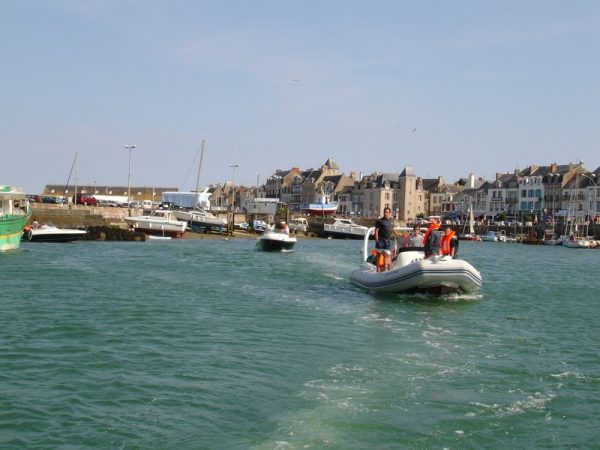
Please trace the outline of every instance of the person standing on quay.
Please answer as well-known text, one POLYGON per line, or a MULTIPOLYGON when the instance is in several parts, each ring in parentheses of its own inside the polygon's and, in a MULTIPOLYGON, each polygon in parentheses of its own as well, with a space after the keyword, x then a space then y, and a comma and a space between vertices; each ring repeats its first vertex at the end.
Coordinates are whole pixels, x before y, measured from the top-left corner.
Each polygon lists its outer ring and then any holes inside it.
POLYGON ((384 207, 384 215, 375 222, 375 233, 376 247, 380 252, 384 253, 385 270, 389 270, 391 268, 392 256, 392 250, 394 246, 392 239, 394 233, 393 229, 394 225, 394 220, 391 216, 391 209, 388 207, 384 207))

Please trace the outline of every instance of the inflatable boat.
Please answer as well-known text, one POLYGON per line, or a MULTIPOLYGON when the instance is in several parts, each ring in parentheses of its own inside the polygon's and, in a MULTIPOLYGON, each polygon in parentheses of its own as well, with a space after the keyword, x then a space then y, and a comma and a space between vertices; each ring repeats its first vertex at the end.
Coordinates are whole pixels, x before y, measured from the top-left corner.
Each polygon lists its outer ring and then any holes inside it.
POLYGON ((482 278, 480 273, 468 262, 458 259, 453 259, 449 256, 433 256, 425 259, 423 249, 418 247, 399 248, 390 270, 380 272, 374 262, 369 260, 368 237, 374 229, 371 229, 363 241, 363 260, 361 265, 351 273, 350 279, 353 284, 372 292, 381 293, 423 292, 436 294, 459 293, 471 293, 479 289, 482 285, 482 278))

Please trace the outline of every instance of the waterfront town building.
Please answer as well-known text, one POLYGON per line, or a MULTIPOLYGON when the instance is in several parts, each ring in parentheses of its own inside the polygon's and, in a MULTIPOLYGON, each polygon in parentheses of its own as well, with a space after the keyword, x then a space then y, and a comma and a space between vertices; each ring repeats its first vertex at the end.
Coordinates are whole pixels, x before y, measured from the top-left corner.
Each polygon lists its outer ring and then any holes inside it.
MULTIPOLYGON (((226 210, 231 206, 234 194, 236 211, 247 212, 250 203, 256 198, 271 198, 287 205, 291 214, 300 214, 302 204, 314 202, 318 193, 324 193, 339 202, 338 214, 371 218, 381 217, 384 207, 390 207, 394 218, 401 224, 408 223, 419 217, 434 215, 450 218, 466 218, 471 207, 477 220, 489 223, 500 220, 521 220, 525 216, 546 220, 575 215, 583 219, 598 216, 600 212, 600 167, 591 172, 581 163, 559 165, 555 163, 545 166, 531 165, 522 170, 516 169, 511 173, 496 173, 494 180, 485 180, 472 174, 452 184, 446 182, 442 177, 427 179, 418 176, 409 165, 399 173, 375 173, 357 177, 355 171, 345 176, 333 159, 329 157, 320 168, 303 170, 297 167, 286 170, 277 170, 262 184, 254 187, 234 186, 232 181, 209 186, 211 207, 217 210, 226 210)), ((43 196, 71 199, 75 192, 126 202, 128 188, 124 186, 99 186, 95 184, 74 186, 50 184, 45 187, 43 196)), ((164 191, 178 191, 173 187, 130 186, 130 200, 136 202, 149 201, 160 203, 164 191)))

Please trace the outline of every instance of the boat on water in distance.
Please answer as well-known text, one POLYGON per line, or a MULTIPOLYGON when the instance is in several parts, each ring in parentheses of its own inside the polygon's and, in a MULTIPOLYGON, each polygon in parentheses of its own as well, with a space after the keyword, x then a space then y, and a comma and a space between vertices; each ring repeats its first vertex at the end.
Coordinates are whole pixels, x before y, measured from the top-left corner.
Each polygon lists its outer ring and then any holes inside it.
POLYGON ((0 185, 0 251, 4 251, 15 250, 19 248, 24 229, 29 219, 31 213, 26 195, 21 188, 4 185, 0 185))
POLYGON ((298 240, 294 237, 290 236, 288 231, 285 229, 272 227, 268 227, 257 241, 256 248, 263 251, 286 252, 293 251, 295 245, 298 240))

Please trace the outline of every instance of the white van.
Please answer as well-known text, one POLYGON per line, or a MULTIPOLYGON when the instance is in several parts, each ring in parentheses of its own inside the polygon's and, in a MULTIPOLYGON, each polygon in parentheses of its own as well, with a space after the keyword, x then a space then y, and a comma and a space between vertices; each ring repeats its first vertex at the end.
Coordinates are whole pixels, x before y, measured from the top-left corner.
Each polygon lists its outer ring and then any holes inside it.
POLYGON ((141 205, 142 209, 147 210, 153 209, 154 207, 153 202, 150 200, 143 200, 141 203, 141 205))
POLYGON ((301 218, 290 219, 289 228, 291 232, 302 232, 306 233, 308 230, 308 222, 306 218, 301 217, 301 218))

